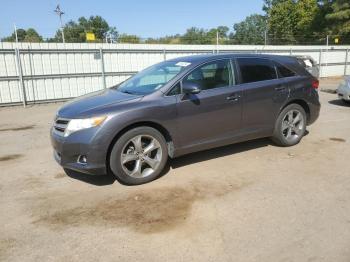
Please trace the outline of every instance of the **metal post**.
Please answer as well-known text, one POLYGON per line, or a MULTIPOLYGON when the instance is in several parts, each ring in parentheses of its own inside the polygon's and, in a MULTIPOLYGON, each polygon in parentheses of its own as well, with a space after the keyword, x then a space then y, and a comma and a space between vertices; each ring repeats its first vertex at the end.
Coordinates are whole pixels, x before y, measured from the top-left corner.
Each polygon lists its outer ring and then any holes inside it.
POLYGON ((26 95, 24 83, 23 78, 23 74, 21 64, 20 56, 20 52, 18 48, 16 48, 15 51, 16 59, 16 63, 18 71, 19 82, 21 90, 22 96, 22 98, 23 106, 26 107, 26 95))
POLYGON ((64 27, 63 28, 62 14, 61 16, 60 14, 60 22, 61 28, 62 40, 64 44, 65 42, 64 27))
POLYGON ((216 50, 218 54, 219 52, 219 33, 217 29, 216 36, 216 50))
POLYGON ((163 49, 163 60, 166 61, 166 49, 163 49))
POLYGON ((347 74, 347 67, 348 63, 349 49, 346 49, 346 56, 345 61, 344 72, 344 76, 348 75, 347 74))
POLYGON ((14 23, 14 27, 15 37, 16 43, 18 43, 18 41, 17 28, 15 24, 14 23))
POLYGON ((319 56, 319 77, 323 76, 322 75, 322 70, 323 72, 322 67, 322 49, 320 49, 319 56))
POLYGON ((101 72, 102 80, 103 88, 106 89, 107 87, 106 82, 105 71, 104 62, 103 51, 101 47, 100 50, 100 54, 101 68, 101 72))
POLYGON ((328 57, 329 43, 329 35, 327 35, 326 42, 327 49, 326 50, 326 66, 328 66, 328 57))
MULTIPOLYGON (((31 78, 32 92, 33 100, 35 103, 35 98, 34 83, 34 79, 32 78, 33 76, 33 72, 32 59, 32 55, 30 51, 30 47, 28 45, 28 56, 30 68, 30 75, 32 79, 31 78)), ((28 84, 28 88, 29 89, 29 86, 28 84)), ((30 91, 28 90, 28 92, 30 91)))
POLYGON ((294 55, 293 54, 292 48, 290 48, 290 56, 294 55))

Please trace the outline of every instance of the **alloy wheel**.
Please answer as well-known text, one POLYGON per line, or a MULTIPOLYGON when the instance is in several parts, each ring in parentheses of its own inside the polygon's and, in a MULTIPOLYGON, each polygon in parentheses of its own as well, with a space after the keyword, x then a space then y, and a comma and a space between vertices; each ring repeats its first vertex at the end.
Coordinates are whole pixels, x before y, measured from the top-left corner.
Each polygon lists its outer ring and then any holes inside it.
POLYGON ((147 177, 151 175, 156 171, 160 164, 162 159, 162 149, 159 141, 155 138, 149 135, 138 135, 129 140, 128 141, 123 148, 120 159, 122 167, 126 174, 134 178, 142 178, 147 177))
POLYGON ((294 109, 289 111, 288 111, 284 117, 282 123, 282 133, 285 139, 289 142, 293 142, 297 140, 303 135, 305 122, 303 114, 299 111, 294 109))

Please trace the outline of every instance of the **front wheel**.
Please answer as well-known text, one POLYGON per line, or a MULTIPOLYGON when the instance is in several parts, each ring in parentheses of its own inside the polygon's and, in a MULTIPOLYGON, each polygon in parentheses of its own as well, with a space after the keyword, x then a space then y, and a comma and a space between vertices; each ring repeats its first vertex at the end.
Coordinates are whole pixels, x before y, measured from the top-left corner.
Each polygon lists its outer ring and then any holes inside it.
POLYGON ((137 185, 149 182, 157 178, 161 173, 164 168, 167 161, 168 155, 166 142, 162 134, 155 129, 150 127, 138 127, 131 130, 122 135, 116 142, 113 147, 109 159, 110 169, 120 182, 130 185, 137 185))
POLYGON ((307 120, 305 111, 300 105, 296 104, 291 104, 283 109, 276 121, 273 135, 272 139, 277 145, 282 146, 292 146, 298 144, 303 137, 305 133, 306 129, 306 124, 307 120))

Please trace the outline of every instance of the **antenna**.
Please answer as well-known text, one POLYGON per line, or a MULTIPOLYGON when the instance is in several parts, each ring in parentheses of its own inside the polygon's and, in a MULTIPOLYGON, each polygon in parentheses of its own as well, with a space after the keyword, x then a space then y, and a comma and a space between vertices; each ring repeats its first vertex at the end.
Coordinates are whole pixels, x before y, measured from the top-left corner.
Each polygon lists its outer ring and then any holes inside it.
POLYGON ((54 11, 59 17, 60 21, 60 27, 62 28, 60 28, 62 36, 62 40, 64 44, 65 43, 65 39, 64 34, 63 25, 62 16, 64 13, 61 9, 59 3, 54 11))

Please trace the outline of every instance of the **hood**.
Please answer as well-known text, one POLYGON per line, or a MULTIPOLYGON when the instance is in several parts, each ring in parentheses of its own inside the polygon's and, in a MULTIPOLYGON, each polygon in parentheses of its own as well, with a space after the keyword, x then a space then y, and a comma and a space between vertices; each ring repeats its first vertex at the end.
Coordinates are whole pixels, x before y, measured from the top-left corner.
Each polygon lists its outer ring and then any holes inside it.
POLYGON ((78 97, 67 103, 58 110, 58 116, 65 118, 75 118, 86 117, 98 114, 104 111, 108 113, 108 108, 127 101, 143 98, 141 95, 136 95, 128 94, 120 92, 115 89, 106 89, 99 91, 95 92, 85 95, 78 97))

